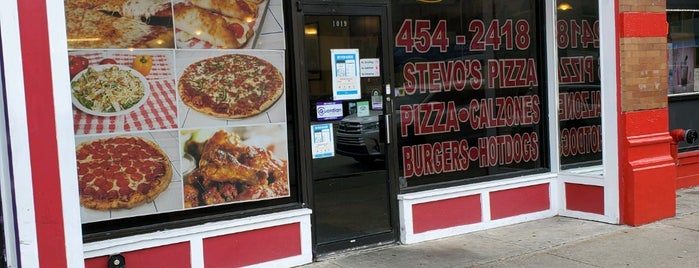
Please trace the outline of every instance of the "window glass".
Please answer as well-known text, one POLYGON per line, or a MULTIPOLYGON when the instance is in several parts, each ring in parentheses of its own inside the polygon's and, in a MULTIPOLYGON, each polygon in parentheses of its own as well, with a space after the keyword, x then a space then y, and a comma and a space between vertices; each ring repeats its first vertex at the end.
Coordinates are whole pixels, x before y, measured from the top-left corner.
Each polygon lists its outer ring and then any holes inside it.
POLYGON ((601 94, 599 67, 599 13, 598 4, 580 0, 562 1, 557 1, 556 42, 558 49, 559 110, 558 110, 560 145, 560 160, 562 169, 601 165, 602 161, 601 94))
POLYGON ((403 0, 393 4, 394 58, 396 76, 395 117, 400 161, 400 183, 403 188, 443 182, 468 183, 510 177, 515 173, 542 172, 547 165, 546 146, 546 102, 543 52, 542 47, 540 1, 414 1, 403 0))
POLYGON ((699 31, 696 18, 699 17, 699 12, 688 10, 668 11, 667 16, 670 28, 668 39, 668 94, 673 95, 681 94, 684 95, 693 94, 699 91, 699 83, 695 83, 696 56, 696 47, 697 49, 696 35, 699 31))
POLYGON ((221 215, 298 202, 298 192, 289 141, 293 139, 293 131, 286 127, 289 122, 286 87, 286 44, 281 0, 242 2, 239 10, 214 12, 208 4, 179 1, 151 1, 147 3, 67 0, 65 5, 73 114, 82 223, 88 238, 126 230, 140 230, 172 221, 186 221, 206 216, 211 219, 221 215), (226 31, 217 31, 215 24, 227 20, 226 31), (198 18, 181 22, 177 18, 198 18))
MULTIPOLYGON (((699 34, 699 5, 696 1, 678 0, 667 0, 667 18, 669 27, 668 40, 668 91, 669 129, 699 129, 699 121, 697 115, 696 108, 699 103, 699 83, 697 79, 699 75, 697 48, 699 44, 696 39, 699 34)), ((684 141, 678 144, 681 151, 694 150, 699 148, 698 144, 689 144, 684 141)))

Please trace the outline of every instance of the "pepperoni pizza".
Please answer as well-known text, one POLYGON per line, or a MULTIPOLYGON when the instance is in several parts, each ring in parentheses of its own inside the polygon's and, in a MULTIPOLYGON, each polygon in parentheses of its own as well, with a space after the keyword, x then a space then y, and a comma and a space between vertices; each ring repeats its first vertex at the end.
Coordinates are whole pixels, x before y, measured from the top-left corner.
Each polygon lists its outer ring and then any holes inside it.
POLYGON ((105 210, 123 208, 132 208, 147 202, 151 202, 168 187, 172 177, 172 170, 168 156, 154 142, 135 136, 119 136, 83 142, 76 149, 79 185, 80 202, 83 207, 99 210, 105 210))

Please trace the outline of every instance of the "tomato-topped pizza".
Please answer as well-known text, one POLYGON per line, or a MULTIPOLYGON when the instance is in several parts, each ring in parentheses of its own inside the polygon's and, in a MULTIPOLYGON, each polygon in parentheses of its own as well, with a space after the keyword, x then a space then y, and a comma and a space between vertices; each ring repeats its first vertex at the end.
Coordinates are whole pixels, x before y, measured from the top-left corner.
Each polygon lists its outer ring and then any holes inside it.
POLYGON ((179 48, 209 48, 213 47, 235 49, 251 46, 250 41, 254 35, 258 17, 265 8, 261 4, 266 0, 190 0, 177 3, 173 6, 173 12, 179 48))
POLYGON ((250 21, 254 19, 257 15, 259 10, 259 6, 255 3, 248 2, 247 0, 189 0, 194 5, 230 17, 244 20, 245 21, 250 21))
POLYGON ((243 118, 259 114, 269 108, 282 96, 284 89, 284 83, 282 75, 276 67, 267 61, 251 55, 229 54, 198 61, 185 68, 178 82, 178 89, 180 97, 183 103, 195 110, 208 115, 223 118, 243 118))
POLYGON ((196 38, 208 42, 217 47, 222 48, 239 48, 245 45, 254 34, 253 28, 245 21, 239 18, 226 16, 220 13, 214 12, 192 4, 179 3, 173 6, 173 12, 176 28, 179 29, 177 38, 182 41, 196 38))
POLYGON ((154 142, 135 136, 119 136, 93 140, 79 144, 76 151, 80 198, 80 202, 83 207, 99 210, 103 210, 123 208, 132 208, 144 203, 153 201, 156 197, 168 187, 172 177, 172 170, 168 156, 154 142))

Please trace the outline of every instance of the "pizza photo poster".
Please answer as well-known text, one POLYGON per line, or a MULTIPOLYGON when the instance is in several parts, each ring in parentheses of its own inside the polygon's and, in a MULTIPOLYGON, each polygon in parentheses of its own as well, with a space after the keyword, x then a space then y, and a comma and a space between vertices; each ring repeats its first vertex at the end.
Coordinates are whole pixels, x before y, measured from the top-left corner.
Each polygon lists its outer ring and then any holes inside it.
POLYGON ((180 136, 184 177, 183 181, 184 201, 185 208, 190 208, 230 203, 255 201, 289 196, 289 180, 287 136, 286 124, 282 123, 276 124, 194 129, 180 131, 180 136))
POLYGON ((251 0, 229 1, 194 0, 145 0, 141 1, 125 0, 65 0, 66 25, 69 49, 119 48, 159 48, 234 49, 248 49, 253 47, 258 36, 270 1, 281 4, 281 0, 251 0))
POLYGON ((284 82, 284 52, 277 50, 219 50, 211 51, 189 50, 177 50, 176 54, 177 64, 176 71, 178 93, 179 125, 183 128, 207 127, 219 125, 260 124, 267 123, 277 123, 286 121, 286 108, 284 82))
POLYGON ((81 218, 83 223, 179 210, 183 209, 182 179, 181 161, 177 131, 161 131, 159 132, 138 132, 103 135, 76 136, 76 155, 81 211, 81 218))
POLYGON ((289 197, 288 145, 286 123, 285 66, 285 43, 281 0, 204 1, 123 0, 65 0, 65 7, 70 77, 76 154, 82 223, 89 223, 178 211, 207 206, 289 197))
POLYGON ((88 134, 113 133, 135 131, 144 131, 177 128, 177 114, 173 57, 173 50, 76 50, 69 52, 69 68, 71 75, 71 88, 73 107, 74 130, 77 135, 88 134))

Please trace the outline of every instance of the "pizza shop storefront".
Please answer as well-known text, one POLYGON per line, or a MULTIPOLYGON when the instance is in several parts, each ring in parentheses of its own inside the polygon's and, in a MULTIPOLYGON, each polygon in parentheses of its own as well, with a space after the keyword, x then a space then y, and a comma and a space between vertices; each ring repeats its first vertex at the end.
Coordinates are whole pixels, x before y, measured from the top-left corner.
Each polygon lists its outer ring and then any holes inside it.
POLYGON ((665 13, 644 5, 626 5, 617 1, 464 1, 458 0, 314 1, 248 0, 229 3, 210 1, 97 1, 69 0, 34 3, 14 0, 0 11, 3 123, 0 174, 5 257, 9 266, 121 267, 171 267, 297 266, 334 252, 395 243, 413 243, 559 215, 616 224, 639 225, 674 215, 675 171, 667 125, 667 89, 655 82, 667 80, 666 29, 652 26, 665 21, 665 13))

